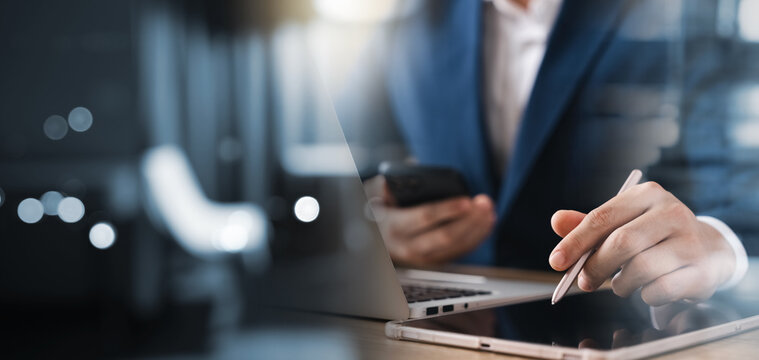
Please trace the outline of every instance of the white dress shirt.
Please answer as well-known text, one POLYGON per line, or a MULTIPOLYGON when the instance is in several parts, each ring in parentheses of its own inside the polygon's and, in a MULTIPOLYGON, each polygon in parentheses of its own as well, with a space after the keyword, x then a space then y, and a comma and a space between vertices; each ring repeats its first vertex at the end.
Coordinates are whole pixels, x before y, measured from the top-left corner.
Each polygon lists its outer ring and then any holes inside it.
MULTIPOLYGON (((547 46, 547 41, 563 0, 530 0, 526 9, 509 0, 486 0, 483 7, 483 47, 485 112, 489 137, 492 144, 496 171, 501 175, 510 157, 526 105, 528 101, 547 46)), ((723 222, 713 217, 699 216, 698 220, 710 225, 718 231, 729 244, 736 257, 736 268, 734 274, 720 289, 732 287, 742 280, 748 268, 748 259, 742 243, 730 228, 723 222)))
POLYGON ((527 10, 509 0, 492 0, 484 3, 483 26, 483 56, 485 75, 483 80, 487 122, 491 144, 494 148, 494 164, 499 173, 503 171, 514 144, 523 112, 531 94, 534 82, 544 55, 548 38, 559 10, 562 0, 530 0, 527 10))

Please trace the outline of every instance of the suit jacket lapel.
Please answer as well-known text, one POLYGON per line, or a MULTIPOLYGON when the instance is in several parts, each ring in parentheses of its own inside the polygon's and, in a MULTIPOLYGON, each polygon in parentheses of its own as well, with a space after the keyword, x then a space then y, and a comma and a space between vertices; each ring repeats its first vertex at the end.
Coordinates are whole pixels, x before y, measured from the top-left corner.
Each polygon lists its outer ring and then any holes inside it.
POLYGON ((531 170, 533 165, 567 106, 576 89, 591 68, 590 65, 610 33, 626 0, 565 0, 550 37, 544 59, 536 79, 530 99, 524 114, 512 159, 503 177, 498 205, 499 214, 503 215, 507 212, 531 170))
POLYGON ((466 0, 453 2, 430 2, 430 9, 400 27, 392 41, 389 82, 390 95, 396 109, 404 135, 413 152, 422 163, 449 166, 459 169, 466 177, 473 192, 494 194, 495 186, 494 175, 491 171, 487 138, 484 133, 480 109, 480 23, 481 1, 466 0))

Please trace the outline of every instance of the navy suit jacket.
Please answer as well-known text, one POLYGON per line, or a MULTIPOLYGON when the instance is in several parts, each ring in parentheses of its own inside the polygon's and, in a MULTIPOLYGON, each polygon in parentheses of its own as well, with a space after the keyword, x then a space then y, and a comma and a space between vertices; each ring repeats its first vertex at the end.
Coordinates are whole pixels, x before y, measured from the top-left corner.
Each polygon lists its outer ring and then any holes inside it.
POLYGON ((642 39, 628 33, 647 25, 645 11, 635 0, 565 0, 548 41, 547 49, 524 114, 514 150, 503 174, 496 173, 483 115, 481 26, 482 0, 429 1, 421 11, 395 24, 388 38, 386 87, 393 115, 408 148, 420 163, 448 166, 458 169, 466 178, 473 194, 484 193, 495 198, 499 220, 491 237, 461 261, 545 269, 550 251, 560 239, 551 230, 550 217, 558 209, 591 210, 613 196, 632 168, 643 168, 651 178, 681 192, 674 192, 697 212, 721 216, 728 207, 715 187, 724 169, 718 159, 706 164, 708 181, 694 182, 693 153, 683 147, 691 135, 683 127, 688 110, 682 108, 684 88, 695 88, 698 81, 719 66, 716 61, 704 61, 684 79, 672 63, 679 57, 672 50, 673 39, 660 38, 642 39), (705 198, 699 190, 715 194, 705 198))

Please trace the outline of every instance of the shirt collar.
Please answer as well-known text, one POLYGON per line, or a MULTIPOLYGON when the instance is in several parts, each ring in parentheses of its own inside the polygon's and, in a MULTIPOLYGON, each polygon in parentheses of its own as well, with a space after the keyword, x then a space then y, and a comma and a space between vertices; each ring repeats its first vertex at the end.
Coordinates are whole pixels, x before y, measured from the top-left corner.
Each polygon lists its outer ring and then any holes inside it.
POLYGON ((516 4, 513 0, 484 0, 487 2, 491 2, 496 10, 502 15, 512 17, 522 17, 527 16, 537 18, 543 18, 551 16, 556 13, 562 2, 562 0, 530 0, 527 9, 525 9, 516 4))

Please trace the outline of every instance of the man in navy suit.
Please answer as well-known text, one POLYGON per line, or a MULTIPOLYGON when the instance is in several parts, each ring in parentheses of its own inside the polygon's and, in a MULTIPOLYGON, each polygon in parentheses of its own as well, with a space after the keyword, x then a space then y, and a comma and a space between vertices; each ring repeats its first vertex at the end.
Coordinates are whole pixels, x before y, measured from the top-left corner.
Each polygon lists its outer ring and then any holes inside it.
POLYGON ((653 306, 683 299, 702 299, 741 280, 747 268, 746 253, 737 235, 719 218, 725 209, 718 200, 708 201, 689 191, 670 193, 668 189, 717 189, 720 185, 713 171, 690 168, 674 153, 664 150, 682 137, 688 110, 679 107, 689 90, 682 85, 696 83, 717 64, 704 64, 678 80, 671 66, 672 28, 666 1, 606 0, 463 0, 425 3, 421 10, 395 25, 388 38, 389 47, 385 61, 388 99, 397 125, 411 154, 419 163, 452 167, 463 173, 474 196, 451 199, 409 208, 396 208, 387 190, 377 193, 384 198, 384 214, 380 226, 389 252, 396 262, 417 265, 453 261, 541 269, 566 270, 585 252, 601 244, 578 277, 579 288, 590 292, 613 275, 612 288, 623 297, 640 288, 644 300, 653 306), (619 195, 613 196, 632 168, 643 168, 655 181, 644 182, 619 195))

